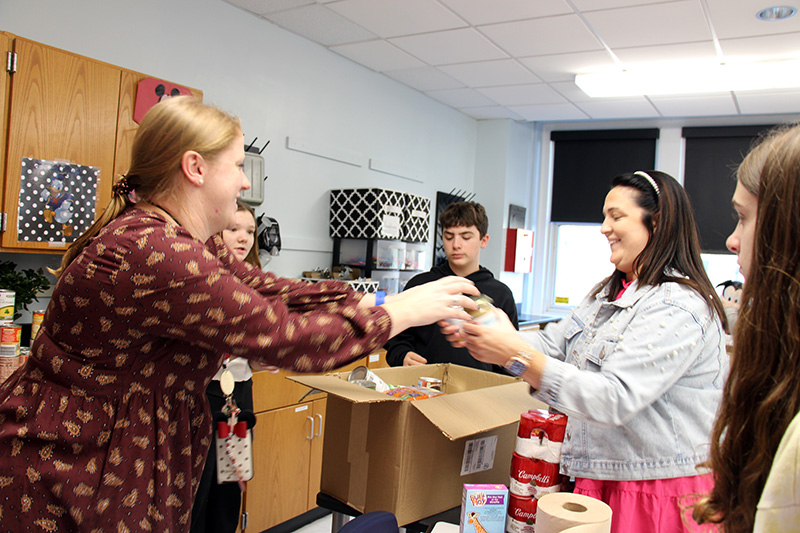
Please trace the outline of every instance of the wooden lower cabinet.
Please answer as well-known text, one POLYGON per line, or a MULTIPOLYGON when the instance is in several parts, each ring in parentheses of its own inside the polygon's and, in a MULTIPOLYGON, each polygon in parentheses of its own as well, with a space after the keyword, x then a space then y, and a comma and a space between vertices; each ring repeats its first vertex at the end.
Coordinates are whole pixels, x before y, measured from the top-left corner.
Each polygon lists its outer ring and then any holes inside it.
POLYGON ((316 400, 256 414, 257 423, 254 429, 254 477, 247 485, 247 490, 244 495, 244 511, 247 515, 246 530, 259 532, 299 515, 315 507, 315 499, 320 483, 322 441, 324 432, 325 397, 316 400))

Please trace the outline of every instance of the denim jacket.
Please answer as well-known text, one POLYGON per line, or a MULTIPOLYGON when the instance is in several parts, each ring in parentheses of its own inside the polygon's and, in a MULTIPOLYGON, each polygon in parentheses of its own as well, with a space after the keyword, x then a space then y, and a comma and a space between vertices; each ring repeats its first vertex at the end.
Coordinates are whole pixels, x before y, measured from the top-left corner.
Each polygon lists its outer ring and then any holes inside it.
POLYGON ((561 459, 562 474, 601 480, 649 480, 697 475, 696 465, 706 459, 711 430, 728 370, 722 325, 718 317, 694 289, 674 282, 642 287, 635 281, 617 301, 608 301, 608 287, 594 297, 588 296, 567 318, 542 330, 521 334, 534 348, 549 356, 538 389, 531 394, 569 417, 561 459))

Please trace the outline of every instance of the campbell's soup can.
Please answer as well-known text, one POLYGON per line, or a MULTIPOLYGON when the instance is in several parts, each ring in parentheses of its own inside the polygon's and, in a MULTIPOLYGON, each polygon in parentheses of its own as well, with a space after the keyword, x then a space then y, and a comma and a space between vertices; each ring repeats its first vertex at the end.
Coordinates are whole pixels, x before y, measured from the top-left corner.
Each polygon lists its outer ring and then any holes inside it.
POLYGON ((506 522, 506 533, 535 533, 535 525, 538 501, 531 497, 520 496, 509 494, 508 516, 506 522))
POLYGON ((36 338, 44 318, 44 311, 32 311, 31 334, 31 345, 36 338))
POLYGON ((511 467, 509 487, 510 493, 519 496, 526 496, 530 497, 534 495, 535 485, 531 484, 532 478, 535 468, 534 459, 522 456, 513 452, 511 463, 511 467))
POLYGON ((0 289, 0 320, 13 320, 15 303, 15 291, 4 289, 0 289))
POLYGON ((520 496, 529 496, 539 499, 545 494, 560 491, 562 478, 559 472, 559 464, 551 463, 536 459, 524 457, 514 453, 512 456, 509 489, 511 493, 520 496))

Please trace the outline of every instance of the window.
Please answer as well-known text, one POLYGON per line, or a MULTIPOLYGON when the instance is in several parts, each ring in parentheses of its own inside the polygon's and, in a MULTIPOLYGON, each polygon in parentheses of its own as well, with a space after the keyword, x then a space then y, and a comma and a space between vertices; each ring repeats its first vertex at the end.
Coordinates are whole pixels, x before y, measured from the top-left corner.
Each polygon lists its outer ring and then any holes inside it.
POLYGON ((595 285, 613 272, 613 265, 609 262, 610 252, 607 240, 600 232, 603 203, 613 177, 625 172, 653 169, 655 165, 656 141, 659 136, 659 129, 558 131, 550 133, 554 142, 553 187, 551 210, 551 278, 548 286, 554 291, 547 296, 549 309, 577 306, 595 285))
POLYGON ((555 242, 555 274, 553 298, 549 303, 549 307, 577 306, 595 285, 614 272, 613 264, 609 261, 610 251, 607 239, 601 234, 599 224, 554 224, 555 242))
POLYGON ((735 223, 731 217, 732 211, 730 203, 735 187, 735 171, 754 142, 762 132, 769 130, 773 126, 743 126, 739 127, 701 127, 683 128, 682 134, 686 141, 684 186, 693 206, 703 252, 717 254, 727 254, 725 241, 734 228, 735 223))

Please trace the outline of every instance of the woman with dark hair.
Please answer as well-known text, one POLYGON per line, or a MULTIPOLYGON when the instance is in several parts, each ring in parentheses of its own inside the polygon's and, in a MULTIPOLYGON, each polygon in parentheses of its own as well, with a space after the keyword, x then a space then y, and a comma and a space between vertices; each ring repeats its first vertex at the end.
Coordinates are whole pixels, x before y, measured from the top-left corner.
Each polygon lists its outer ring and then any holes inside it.
POLYGON ((751 151, 738 168, 733 203, 739 222, 727 242, 728 248, 737 254, 741 272, 746 278, 739 315, 734 333, 734 354, 719 413, 713 431, 710 458, 706 465, 711 467, 715 483, 710 495, 695 506, 694 517, 699 522, 720 523, 722 533, 800 531, 800 374, 800 207, 800 125, 777 129, 751 151))
POLYGON ((605 201, 601 231, 609 241, 615 272, 597 285, 569 317, 542 330, 517 333, 501 312, 496 327, 465 323, 460 331, 441 323, 444 332, 458 345, 466 346, 477 359, 499 365, 531 384, 531 394, 569 417, 561 459, 561 473, 576 478, 575 491, 604 501, 613 509, 612 532, 671 533, 685 531, 684 496, 709 491, 711 475, 698 475, 695 466, 703 460, 728 367, 723 335, 724 309, 702 267, 696 227, 688 198, 682 187, 669 175, 655 171, 639 171, 615 177, 605 201))

